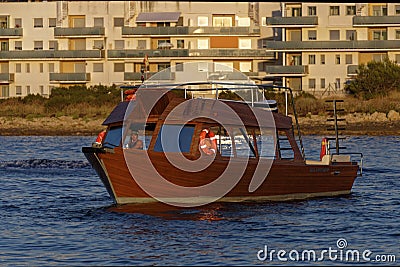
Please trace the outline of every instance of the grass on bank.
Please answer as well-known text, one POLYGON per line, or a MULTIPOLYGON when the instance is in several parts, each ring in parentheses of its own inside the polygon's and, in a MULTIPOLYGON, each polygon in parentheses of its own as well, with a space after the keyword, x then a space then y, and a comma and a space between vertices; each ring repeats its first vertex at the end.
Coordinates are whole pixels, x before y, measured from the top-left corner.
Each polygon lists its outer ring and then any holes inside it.
MULTIPOLYGON (((98 119, 107 117, 114 107, 118 104, 121 99, 121 92, 119 88, 115 86, 99 86, 90 87, 80 86, 75 86, 67 88, 54 88, 49 98, 45 98, 39 95, 29 95, 23 98, 19 97, 0 100, 0 114, 4 117, 17 117, 29 119, 43 117, 52 117, 69 116, 75 118, 98 119)), ((345 113, 364 113, 371 114, 377 112, 388 113, 391 109, 400 112, 400 91, 392 91, 384 96, 378 96, 372 99, 367 100, 351 95, 347 95, 335 98, 344 100, 340 107, 345 109, 345 113)), ((326 115, 326 109, 332 107, 325 103, 325 99, 333 99, 333 97, 322 98, 317 98, 308 93, 301 93, 295 97, 295 101, 297 112, 299 116, 305 116, 309 114, 318 115, 326 115)), ((278 103, 284 103, 284 94, 266 96, 271 99, 277 99, 278 103)), ((277 108, 284 111, 284 106, 282 105, 277 108)))

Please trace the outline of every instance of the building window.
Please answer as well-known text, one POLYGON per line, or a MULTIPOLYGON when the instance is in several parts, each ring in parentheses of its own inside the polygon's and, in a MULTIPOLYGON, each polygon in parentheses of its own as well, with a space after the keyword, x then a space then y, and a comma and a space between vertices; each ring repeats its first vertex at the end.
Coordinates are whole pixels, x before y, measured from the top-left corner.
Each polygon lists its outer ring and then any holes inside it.
POLYGON ((94 63, 93 66, 93 72, 103 72, 103 63, 94 63))
POLYGON ((321 55, 320 58, 320 64, 324 65, 325 63, 325 55, 321 55))
POLYGON ((213 17, 213 26, 216 27, 232 27, 232 17, 230 16, 220 16, 222 17, 215 16, 217 17, 213 17))
POLYGON ((26 70, 25 68, 26 72, 26 73, 30 73, 30 63, 26 63, 25 67, 26 65, 26 70))
POLYGON ((251 39, 239 39, 239 49, 251 49, 251 39))
POLYGON ((114 20, 114 27, 120 27, 124 26, 124 18, 115 17, 114 20))
POLYGON ((314 79, 309 79, 309 89, 315 89, 316 87, 316 80, 314 79))
POLYGON ((49 17, 48 22, 49 27, 56 27, 56 18, 50 18, 49 17))
POLYGON ((267 26, 267 17, 262 17, 262 21, 261 26, 267 26))
POLYGON ((339 6, 330 6, 330 11, 329 15, 332 16, 338 16, 340 15, 339 6))
POLYGON ((104 18, 100 17, 101 18, 94 18, 94 27, 104 27, 104 18))
POLYGON ((43 18, 34 18, 34 28, 43 28, 43 18))
POLYGON ((395 5, 395 15, 400 15, 400 5, 395 5))
POLYGON ((31 94, 30 86, 28 85, 27 87, 26 85, 26 89, 27 95, 31 94))
POLYGON ((335 83, 335 89, 340 89, 341 87, 341 82, 340 78, 336 78, 335 83))
POLYGON ((39 63, 39 72, 42 73, 44 72, 44 63, 39 63))
POLYGON ((49 63, 48 65, 49 73, 54 73, 55 68, 55 64, 53 63, 49 63))
POLYGON ((309 55, 308 58, 308 64, 316 64, 315 60, 316 56, 314 55, 309 55))
POLYGON ((157 65, 158 67, 158 71, 162 71, 162 70, 170 68, 170 63, 161 63, 157 65))
POLYGON ((395 57, 395 62, 398 64, 400 64, 400 54, 396 54, 395 57))
POLYGON ((317 31, 315 30, 308 30, 308 40, 316 40, 317 38, 317 31))
POLYGON ((146 40, 138 40, 138 44, 137 49, 146 49, 147 44, 146 40))
POLYGON ((123 63, 114 63, 114 72, 124 72, 125 70, 125 64, 123 63))
POLYGON ((330 35, 330 40, 340 40, 340 31, 338 30, 331 30, 329 31, 330 35))
POLYGON ((177 42, 177 48, 179 49, 183 49, 184 47, 184 40, 182 39, 178 39, 177 42))
POLYGON ((239 70, 242 72, 251 72, 252 70, 252 62, 240 62, 239 65, 239 70))
POLYGON ((34 41, 34 50, 43 50, 43 41, 34 41))
POLYGON ((198 48, 196 49, 209 49, 209 40, 207 39, 198 39, 198 48))
POLYGON ((15 69, 16 73, 21 73, 21 63, 16 63, 15 69))
POLYGON ((356 15, 356 6, 346 6, 346 15, 356 15))
POLYGON ((9 86, 7 85, 3 85, 1 86, 0 97, 9 97, 9 86))
POLYGON ((114 45, 116 50, 117 49, 124 49, 124 40, 115 40, 114 45))
POLYGON ((316 16, 317 14, 316 10, 316 6, 309 6, 308 9, 308 16, 316 16))
POLYGON ((302 12, 301 7, 294 7, 296 8, 292 8, 292 17, 298 17, 302 16, 302 12))
POLYGON ((22 50, 22 41, 15 41, 14 46, 15 50, 22 50))
POLYGON ((16 18, 14 19, 15 27, 16 28, 21 28, 22 26, 22 18, 16 18))
POLYGON ((340 55, 335 55, 335 64, 340 64, 340 55))
POLYGON ((381 54, 373 54, 372 57, 373 61, 380 62, 384 60, 386 56, 387 55, 383 53, 381 54))
POLYGON ((347 54, 345 57, 345 62, 346 60, 345 64, 352 64, 353 63, 352 59, 352 55, 351 54, 347 54))
POLYGON ((104 49, 104 41, 102 40, 94 40, 93 43, 93 49, 97 49, 99 50, 104 49))
POLYGON ((395 39, 400 39, 400 30, 395 30, 395 39))
POLYGON ((387 6, 385 5, 380 5, 376 6, 373 6, 373 14, 371 15, 376 16, 387 16, 387 6))
POLYGON ((44 93, 44 86, 42 85, 39 86, 40 94, 41 95, 45 94, 44 93))
POLYGON ((373 30, 372 35, 373 40, 387 40, 387 33, 386 29, 382 29, 380 30, 373 30))
POLYGON ((184 70, 184 66, 183 63, 179 62, 181 63, 176 62, 175 67, 175 71, 178 72, 182 72, 184 70))
POLYGON ((49 50, 58 50, 58 42, 54 40, 50 40, 52 41, 49 41, 49 50))
POLYGON ((198 18, 198 26, 202 27, 207 26, 208 26, 208 17, 200 16, 198 18))
POLYGON ((325 82, 325 78, 321 78, 320 81, 320 88, 323 89, 326 87, 325 82))
POLYGON ((22 95, 22 86, 16 86, 16 95, 22 95))
POLYGON ((356 30, 346 30, 346 40, 348 40, 352 41, 357 40, 356 34, 356 30))

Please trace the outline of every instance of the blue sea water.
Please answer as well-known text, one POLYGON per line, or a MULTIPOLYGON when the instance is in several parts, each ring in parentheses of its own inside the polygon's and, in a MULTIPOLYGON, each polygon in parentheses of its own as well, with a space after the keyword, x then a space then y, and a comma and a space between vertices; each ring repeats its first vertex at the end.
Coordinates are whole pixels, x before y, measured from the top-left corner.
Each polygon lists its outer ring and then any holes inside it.
MULTIPOLYGON (((153 265, 330 265, 359 264, 394 265, 400 261, 400 179, 399 146, 400 136, 377 137, 363 136, 351 136, 343 142, 349 151, 363 152, 364 156, 363 177, 358 177, 350 196, 319 198, 298 201, 254 203, 215 203, 202 207, 185 209, 171 208, 161 205, 128 205, 121 207, 114 206, 100 180, 81 152, 81 147, 89 145, 96 137, 34 137, 0 136, 0 266, 56 266, 153 265), (359 251, 359 260, 350 256, 359 251), (317 256, 313 260, 311 250, 317 256)), ((309 159, 318 159, 321 136, 304 136, 305 153, 309 159)))

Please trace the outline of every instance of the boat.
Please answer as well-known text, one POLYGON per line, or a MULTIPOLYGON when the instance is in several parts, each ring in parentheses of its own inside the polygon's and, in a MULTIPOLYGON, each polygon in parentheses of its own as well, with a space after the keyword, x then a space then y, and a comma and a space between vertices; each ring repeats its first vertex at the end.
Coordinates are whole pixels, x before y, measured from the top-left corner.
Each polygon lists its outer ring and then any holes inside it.
POLYGON ((362 153, 356 152, 345 153, 331 150, 331 142, 340 142, 337 138, 324 138, 321 143, 320 159, 306 159, 300 128, 297 117, 293 92, 289 87, 255 83, 244 74, 228 66, 216 63, 197 62, 169 68, 155 74, 140 85, 126 85, 120 87, 128 94, 112 111, 102 124, 107 128, 101 143, 95 142, 90 146, 82 147, 82 151, 100 178, 115 204, 125 204, 158 202, 181 207, 191 207, 205 205, 212 202, 269 201, 282 201, 350 194, 356 178, 362 175, 362 153), (139 149, 129 144, 133 139, 141 144, 139 149))

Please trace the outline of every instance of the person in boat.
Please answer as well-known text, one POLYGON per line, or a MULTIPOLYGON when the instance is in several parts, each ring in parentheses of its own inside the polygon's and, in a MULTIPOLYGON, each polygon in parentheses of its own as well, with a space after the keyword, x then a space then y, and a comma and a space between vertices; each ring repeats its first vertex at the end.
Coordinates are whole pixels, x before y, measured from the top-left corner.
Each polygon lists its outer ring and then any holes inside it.
POLYGON ((128 145, 128 148, 141 149, 143 149, 143 141, 139 140, 138 136, 138 132, 137 131, 133 131, 131 134, 130 141, 128 145))

